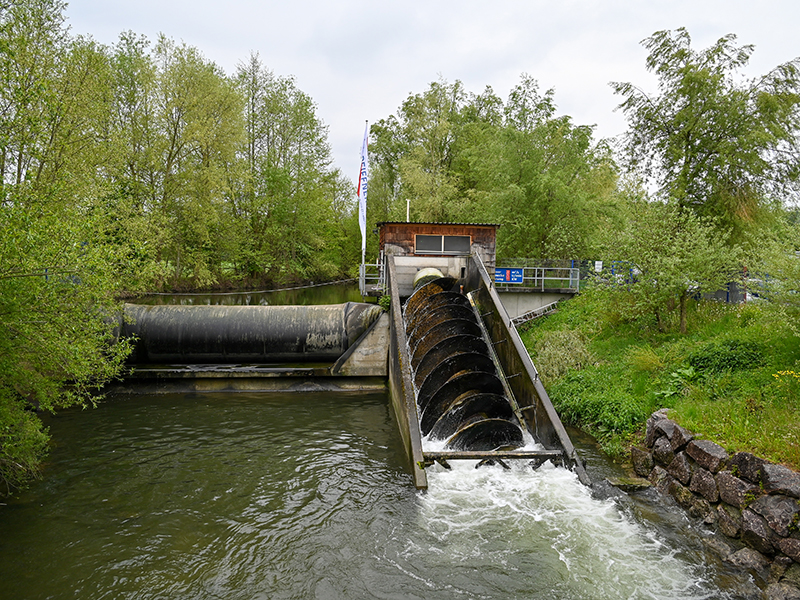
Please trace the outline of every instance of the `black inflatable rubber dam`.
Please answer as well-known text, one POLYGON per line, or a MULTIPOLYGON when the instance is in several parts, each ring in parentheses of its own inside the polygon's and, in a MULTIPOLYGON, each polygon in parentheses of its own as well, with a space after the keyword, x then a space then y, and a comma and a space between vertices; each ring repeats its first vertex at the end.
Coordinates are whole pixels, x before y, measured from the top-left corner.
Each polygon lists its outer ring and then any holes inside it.
POLYGON ((381 308, 373 304, 348 302, 336 305, 262 306, 225 306, 211 305, 189 306, 169 305, 153 306, 125 304, 123 322, 120 327, 120 337, 132 337, 136 340, 129 361, 134 364, 209 364, 311 362, 333 362, 345 353, 383 312, 381 308))

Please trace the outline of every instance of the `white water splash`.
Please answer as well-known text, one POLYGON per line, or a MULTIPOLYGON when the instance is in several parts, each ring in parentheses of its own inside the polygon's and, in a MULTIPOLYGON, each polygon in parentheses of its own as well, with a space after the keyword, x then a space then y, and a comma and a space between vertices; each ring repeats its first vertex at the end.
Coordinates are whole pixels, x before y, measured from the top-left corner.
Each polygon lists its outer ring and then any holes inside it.
POLYGON ((622 514, 614 502, 594 499, 573 473, 547 463, 535 471, 526 466, 526 461, 509 461, 514 465, 509 472, 498 466, 474 468, 476 461, 451 461, 451 471, 438 466, 429 469, 427 493, 421 495, 420 525, 430 533, 427 547, 410 548, 409 553, 428 559, 439 556, 445 562, 477 565, 472 576, 489 574, 485 588, 471 589, 476 596, 496 597, 497 585, 514 584, 508 597, 551 598, 611 598, 694 599, 727 597, 706 580, 703 566, 689 565, 677 555, 679 551, 661 542, 656 534, 622 514))

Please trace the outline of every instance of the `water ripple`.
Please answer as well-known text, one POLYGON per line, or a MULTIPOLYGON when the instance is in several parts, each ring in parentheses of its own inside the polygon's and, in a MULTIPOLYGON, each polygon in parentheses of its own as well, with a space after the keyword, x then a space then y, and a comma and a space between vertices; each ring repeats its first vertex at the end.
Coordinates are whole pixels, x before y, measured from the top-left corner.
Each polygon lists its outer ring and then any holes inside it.
POLYGON ((133 397, 101 406, 98 410, 68 412, 49 422, 56 444, 45 480, 0 510, 0 600, 35 598, 181 599, 456 598, 744 598, 744 594, 718 591, 711 571, 686 550, 608 502, 596 501, 566 470, 556 468, 506 473, 499 468, 431 470, 427 494, 414 491, 402 457, 402 446, 385 395, 212 395, 133 397))

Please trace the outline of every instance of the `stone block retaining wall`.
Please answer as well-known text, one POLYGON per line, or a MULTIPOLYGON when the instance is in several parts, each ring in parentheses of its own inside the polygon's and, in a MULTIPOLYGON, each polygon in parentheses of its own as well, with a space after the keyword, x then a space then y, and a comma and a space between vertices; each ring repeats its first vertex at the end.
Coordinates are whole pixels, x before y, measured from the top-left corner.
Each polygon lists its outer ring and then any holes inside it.
POLYGON ((657 411, 647 421, 645 448, 632 448, 632 461, 636 474, 647 479, 661 492, 669 495, 692 516, 732 538, 740 541, 744 547, 727 558, 730 562, 768 574, 770 584, 767 590, 769 598, 800 598, 800 474, 780 465, 774 464, 745 452, 740 452, 731 456, 720 446, 708 440, 695 439, 694 435, 667 417, 664 411, 657 411))

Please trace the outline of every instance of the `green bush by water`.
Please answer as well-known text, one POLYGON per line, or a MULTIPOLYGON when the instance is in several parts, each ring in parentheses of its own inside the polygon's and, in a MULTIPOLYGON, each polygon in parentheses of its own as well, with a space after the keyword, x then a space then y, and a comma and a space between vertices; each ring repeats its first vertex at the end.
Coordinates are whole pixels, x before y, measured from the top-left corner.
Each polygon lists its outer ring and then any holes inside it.
POLYGON ((522 335, 562 419, 595 435, 606 451, 620 459, 627 456, 629 446, 640 439, 648 415, 661 408, 670 408, 670 416, 698 435, 716 441, 730 451, 748 451, 794 467, 800 468, 800 339, 793 332, 784 314, 768 306, 732 305, 710 301, 694 302, 690 308, 688 334, 677 334, 677 322, 663 334, 650 316, 628 313, 624 296, 611 301, 605 290, 589 289, 563 305, 558 313, 529 325, 522 335))
POLYGON ((48 438, 46 430, 35 413, 27 408, 23 400, 13 392, 0 389, 0 495, 8 495, 13 490, 22 488, 29 482, 32 474, 38 474, 40 462, 47 452, 48 438))

